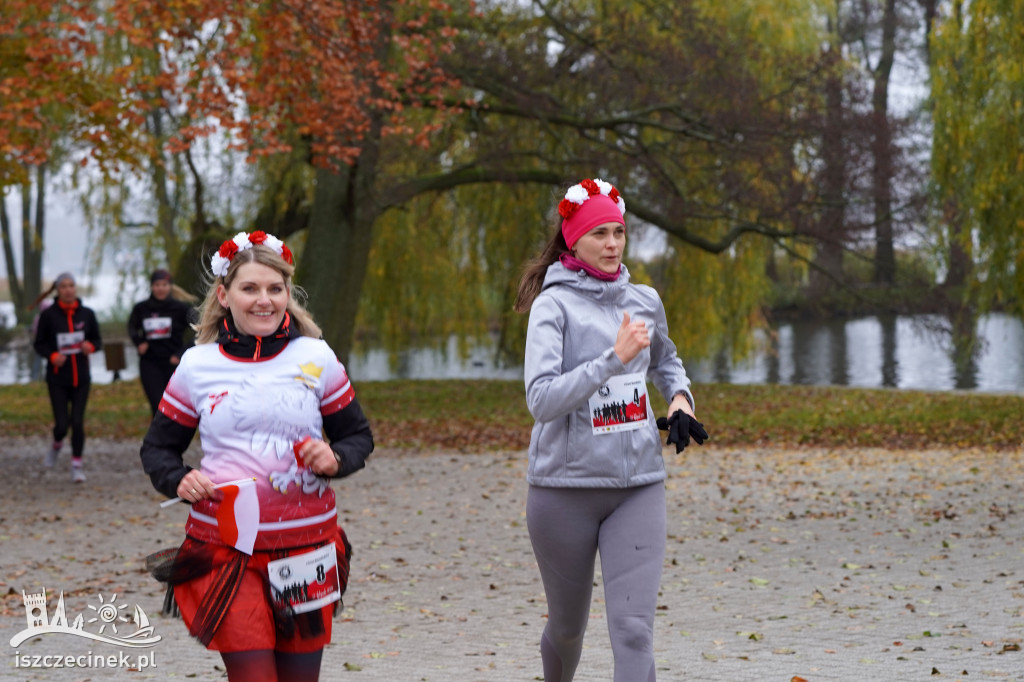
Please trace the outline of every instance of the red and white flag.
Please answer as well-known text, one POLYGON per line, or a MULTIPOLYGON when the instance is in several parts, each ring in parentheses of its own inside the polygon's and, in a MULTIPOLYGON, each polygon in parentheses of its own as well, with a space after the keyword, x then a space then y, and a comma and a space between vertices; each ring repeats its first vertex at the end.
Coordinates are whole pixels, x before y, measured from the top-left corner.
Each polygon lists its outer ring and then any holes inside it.
POLYGON ((248 555, 252 554, 259 524, 260 508, 254 479, 245 479, 215 486, 223 493, 217 513, 218 527, 222 541, 248 555))

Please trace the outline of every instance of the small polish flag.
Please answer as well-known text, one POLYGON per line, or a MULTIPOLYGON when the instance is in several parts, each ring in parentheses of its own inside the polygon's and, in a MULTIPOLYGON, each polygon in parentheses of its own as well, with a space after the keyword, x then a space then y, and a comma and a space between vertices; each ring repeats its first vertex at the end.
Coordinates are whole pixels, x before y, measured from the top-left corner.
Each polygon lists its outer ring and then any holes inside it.
POLYGON ((223 494, 217 513, 218 527, 221 538, 224 543, 237 549, 245 554, 252 555, 260 518, 260 508, 254 479, 246 479, 216 486, 223 494))
POLYGON ((303 460, 303 456, 299 453, 304 445, 313 439, 308 435, 293 444, 293 451, 297 465, 300 467, 306 466, 303 460))

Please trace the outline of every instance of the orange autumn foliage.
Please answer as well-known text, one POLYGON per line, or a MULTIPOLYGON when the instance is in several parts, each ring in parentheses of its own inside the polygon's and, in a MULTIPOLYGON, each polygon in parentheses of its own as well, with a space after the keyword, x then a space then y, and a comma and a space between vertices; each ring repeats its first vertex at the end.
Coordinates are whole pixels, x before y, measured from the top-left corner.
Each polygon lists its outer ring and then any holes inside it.
POLYGON ((308 145, 315 164, 351 163, 359 153, 360 140, 369 133, 404 134, 420 145, 439 124, 439 119, 405 115, 419 103, 437 104, 458 83, 438 66, 439 56, 451 47, 452 31, 443 25, 451 7, 435 0, 395 0, 388 2, 329 0, 115 0, 104 3, 87 0, 4 0, 0 14, 0 186, 19 180, 25 166, 46 162, 58 148, 77 152, 82 161, 95 160, 103 171, 151 159, 142 121, 157 106, 174 114, 178 128, 167 146, 177 152, 217 130, 227 133, 233 147, 255 157, 289 151, 299 137, 308 145))

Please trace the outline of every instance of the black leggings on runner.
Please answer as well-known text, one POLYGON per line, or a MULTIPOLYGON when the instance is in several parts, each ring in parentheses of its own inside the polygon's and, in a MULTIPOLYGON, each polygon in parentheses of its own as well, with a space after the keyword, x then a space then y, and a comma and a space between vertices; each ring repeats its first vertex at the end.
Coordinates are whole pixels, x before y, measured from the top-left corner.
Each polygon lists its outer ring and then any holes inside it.
POLYGON ((658 483, 636 488, 618 489, 529 488, 527 503, 527 523, 546 594, 549 618, 540 642, 545 682, 568 682, 573 679, 581 654, 584 634, 589 618, 596 554, 600 552, 609 633, 613 649, 615 682, 654 682, 653 628, 666 542, 666 516, 664 483, 658 483))
POLYGON ((163 394, 175 368, 170 362, 165 360, 151 361, 142 356, 139 362, 140 379, 153 415, 157 412, 163 394))
POLYGON ((72 434, 72 457, 79 458, 83 455, 85 441, 84 416, 91 385, 87 382, 77 387, 64 386, 53 383, 48 383, 49 394, 55 422, 53 430, 53 438, 55 442, 63 441, 70 427, 72 434))

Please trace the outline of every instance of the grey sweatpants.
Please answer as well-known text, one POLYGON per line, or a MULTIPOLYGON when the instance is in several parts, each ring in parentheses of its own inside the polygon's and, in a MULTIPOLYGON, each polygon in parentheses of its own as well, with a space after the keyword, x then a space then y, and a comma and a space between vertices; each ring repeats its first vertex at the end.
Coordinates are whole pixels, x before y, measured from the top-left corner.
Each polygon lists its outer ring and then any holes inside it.
POLYGON ((608 625, 614 659, 615 682, 655 682, 653 628, 666 542, 666 512, 663 482, 636 488, 620 489, 587 489, 530 487, 527 500, 527 524, 546 593, 549 619, 540 640, 545 682, 568 682, 573 679, 581 654, 584 634, 589 617, 596 553, 600 552, 608 625))

